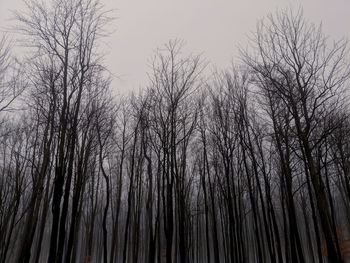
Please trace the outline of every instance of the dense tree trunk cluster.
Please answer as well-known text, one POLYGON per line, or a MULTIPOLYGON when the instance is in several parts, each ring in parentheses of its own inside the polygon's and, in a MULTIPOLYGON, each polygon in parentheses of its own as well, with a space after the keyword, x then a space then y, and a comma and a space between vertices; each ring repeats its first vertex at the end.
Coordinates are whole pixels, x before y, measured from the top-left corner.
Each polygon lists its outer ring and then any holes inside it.
POLYGON ((53 0, 46 4, 28 0, 27 12, 16 14, 19 32, 23 35, 30 58, 22 63, 12 61, 6 38, 0 41, 0 262, 37 263, 86 262, 206 263, 245 262, 345 262, 350 259, 350 119, 347 99, 350 73, 350 63, 346 41, 328 43, 320 28, 306 21, 301 12, 281 11, 260 21, 247 50, 241 50, 242 65, 204 76, 205 64, 200 56, 184 55, 182 41, 171 41, 155 53, 149 80, 140 94, 121 98, 113 96, 111 81, 99 55, 99 43, 106 33, 105 27, 111 20, 98 2, 91 0, 53 0))

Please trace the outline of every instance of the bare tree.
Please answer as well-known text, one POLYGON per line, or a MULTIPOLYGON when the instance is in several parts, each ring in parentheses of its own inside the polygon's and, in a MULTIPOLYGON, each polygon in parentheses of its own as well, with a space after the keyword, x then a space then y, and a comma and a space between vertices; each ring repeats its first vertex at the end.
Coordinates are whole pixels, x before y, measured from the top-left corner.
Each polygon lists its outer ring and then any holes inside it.
POLYGON ((347 61, 347 41, 336 42, 330 48, 320 28, 306 22, 300 9, 296 14, 289 10, 280 12, 273 16, 269 16, 267 22, 263 20, 260 24, 251 46, 257 51, 251 54, 243 51, 243 59, 253 72, 257 85, 267 93, 272 93, 283 101, 283 105, 287 108, 291 115, 293 126, 300 148, 305 167, 305 172, 310 178, 315 196, 321 227, 327 247, 330 262, 341 262, 341 256, 336 248, 337 236, 331 225, 331 213, 324 182, 318 169, 315 152, 317 148, 327 137, 332 127, 321 132, 317 132, 318 122, 337 110, 341 103, 340 98, 344 84, 349 77, 349 65, 347 61))
POLYGON ((164 50, 159 50, 153 65, 153 72, 151 76, 152 102, 152 108, 151 125, 155 128, 160 144, 162 155, 162 177, 163 187, 162 191, 163 205, 164 230, 166 239, 166 262, 172 262, 174 230, 175 227, 174 218, 178 224, 179 246, 180 262, 188 262, 187 250, 188 242, 187 201, 186 187, 188 182, 186 177, 188 144, 195 127, 197 115, 196 110, 191 109, 191 95, 198 89, 199 77, 203 67, 199 56, 181 58, 182 43, 177 41, 171 41, 166 45, 164 50), (176 198, 174 206, 174 190, 176 198))

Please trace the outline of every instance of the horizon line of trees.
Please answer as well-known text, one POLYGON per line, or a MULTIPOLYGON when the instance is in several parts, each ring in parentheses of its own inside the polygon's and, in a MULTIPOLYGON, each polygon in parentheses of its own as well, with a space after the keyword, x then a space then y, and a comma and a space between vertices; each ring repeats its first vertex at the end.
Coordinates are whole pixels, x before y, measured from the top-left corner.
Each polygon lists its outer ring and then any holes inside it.
POLYGON ((282 262, 341 263, 350 259, 350 133, 349 94, 350 62, 348 42, 344 39, 330 43, 320 27, 308 22, 301 11, 281 10, 259 21, 256 31, 249 41, 248 48, 240 50, 242 64, 205 76, 206 64, 200 55, 184 55, 182 40, 172 40, 156 51, 148 81, 140 93, 122 97, 114 97, 108 69, 103 65, 100 49, 101 40, 108 34, 106 27, 112 20, 102 5, 96 0, 51 0, 47 2, 27 0, 25 13, 16 12, 16 30, 31 56, 23 61, 14 60, 5 36, 0 44, 0 262, 33 263, 89 262, 206 263, 282 262))

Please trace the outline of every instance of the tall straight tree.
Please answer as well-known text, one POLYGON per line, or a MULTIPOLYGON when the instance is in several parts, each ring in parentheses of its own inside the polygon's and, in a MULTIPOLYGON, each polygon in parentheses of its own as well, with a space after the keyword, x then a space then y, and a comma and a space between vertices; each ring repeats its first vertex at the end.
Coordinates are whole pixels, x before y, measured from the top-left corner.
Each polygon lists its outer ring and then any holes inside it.
POLYGON ((332 229, 330 205, 328 201, 324 180, 319 171, 317 165, 316 148, 323 142, 333 127, 328 128, 321 132, 317 132, 318 123, 338 109, 341 102, 340 100, 345 81, 350 77, 350 65, 346 55, 348 51, 347 42, 342 40, 334 43, 332 47, 327 44, 327 39, 323 34, 321 28, 307 22, 300 10, 296 13, 289 10, 279 12, 275 15, 270 15, 267 19, 260 22, 251 45, 254 50, 251 54, 243 50, 243 59, 254 75, 255 80, 260 89, 273 93, 283 101, 285 107, 290 113, 296 137, 299 144, 302 157, 305 167, 306 174, 310 179, 315 197, 322 231, 325 241, 330 262, 342 262, 341 256, 336 248, 337 235, 332 229))
POLYGON ((187 200, 188 197, 186 193, 187 181, 187 159, 188 145, 196 124, 197 113, 193 107, 194 103, 191 97, 198 88, 200 83, 199 75, 204 67, 199 56, 195 56, 181 57, 183 42, 176 40, 170 42, 157 52, 153 65, 153 71, 151 75, 152 105, 151 125, 157 130, 155 132, 159 138, 161 150, 162 172, 162 179, 163 185, 162 189, 164 228, 166 240, 166 262, 173 262, 173 243, 174 235, 178 234, 179 240, 175 246, 179 245, 180 262, 185 263, 188 259, 187 253, 188 247, 188 233, 187 200), (178 233, 174 233, 175 223, 178 223, 178 233))
POLYGON ((55 158, 55 174, 52 207, 53 222, 51 227, 50 248, 48 262, 61 262, 66 238, 67 219, 73 174, 75 169, 74 164, 78 134, 78 124, 81 113, 81 105, 89 85, 94 85, 94 78, 100 78, 101 67, 97 50, 97 41, 104 33, 104 27, 109 20, 98 1, 88 0, 54 0, 47 5, 41 2, 31 1, 27 2, 27 13, 16 13, 17 19, 20 23, 19 30, 27 36, 37 57, 45 58, 50 56, 56 66, 59 84, 54 87, 55 96, 57 106, 56 111, 59 115, 57 126, 57 142, 55 158))

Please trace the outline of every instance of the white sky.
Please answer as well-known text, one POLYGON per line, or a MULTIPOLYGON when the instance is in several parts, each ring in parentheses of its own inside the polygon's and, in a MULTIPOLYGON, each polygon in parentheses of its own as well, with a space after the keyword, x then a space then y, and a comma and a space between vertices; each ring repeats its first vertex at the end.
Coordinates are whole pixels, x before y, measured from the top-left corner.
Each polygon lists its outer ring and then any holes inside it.
MULTIPOLYGON (((278 8, 284 8, 290 6, 303 7, 305 16, 311 21, 316 23, 323 22, 323 27, 326 34, 335 39, 342 37, 350 38, 350 0, 297 0, 293 1, 285 0, 99 0, 105 5, 106 9, 115 9, 114 14, 117 18, 114 22, 113 27, 115 31, 111 37, 106 40, 107 44, 105 50, 107 54, 106 61, 109 70, 118 77, 113 80, 113 87, 117 92, 122 93, 126 91, 135 90, 146 85, 149 68, 148 63, 155 49, 171 39, 178 38, 185 40, 187 49, 195 53, 203 53, 203 58, 211 63, 209 67, 215 66, 219 68, 225 68, 230 64, 232 59, 237 59, 237 45, 244 46, 247 40, 247 35, 254 30, 257 20, 274 11, 278 8)), ((20 10, 23 5, 22 0, 0 0, 0 29, 8 25, 11 17, 11 10, 20 10)))

